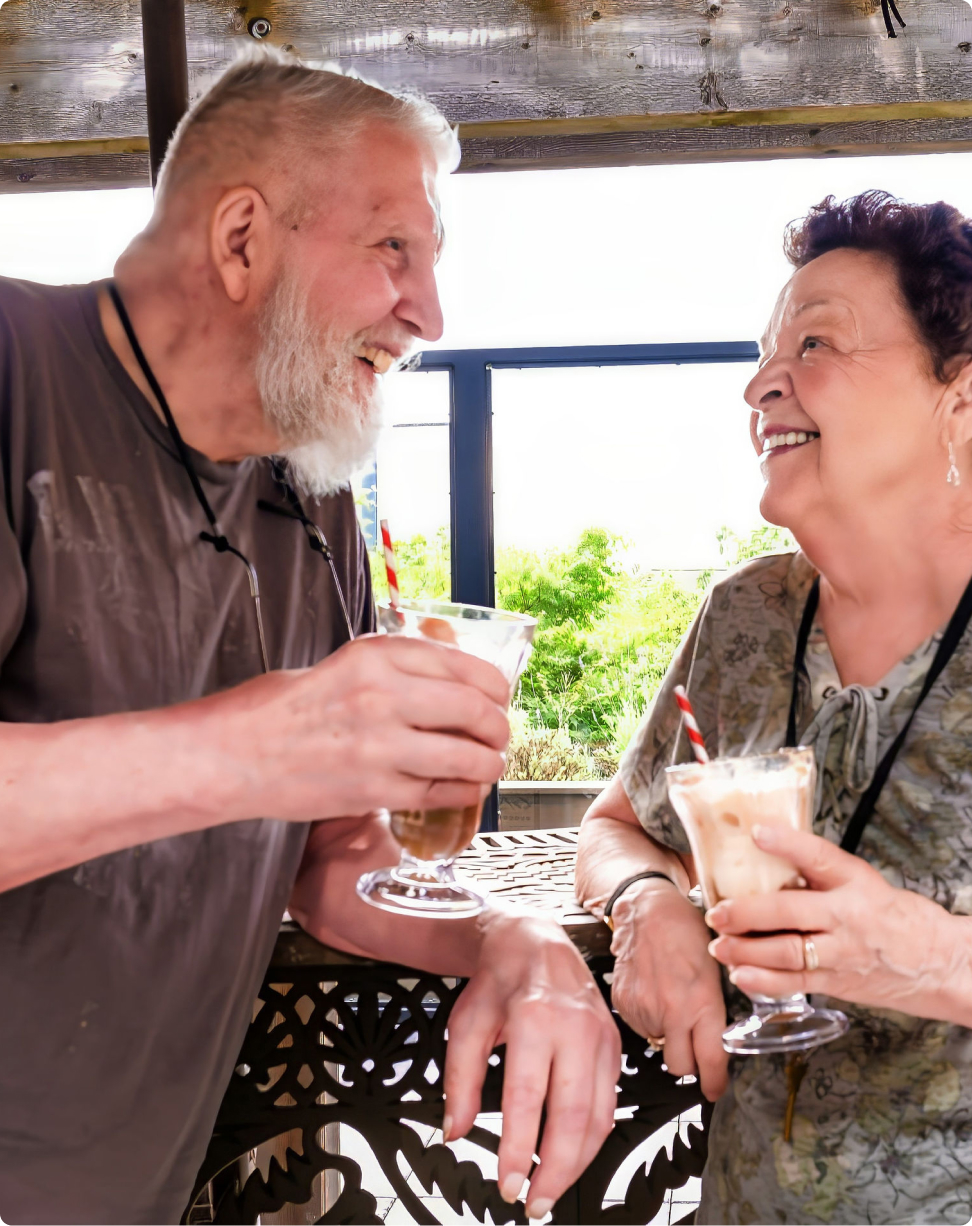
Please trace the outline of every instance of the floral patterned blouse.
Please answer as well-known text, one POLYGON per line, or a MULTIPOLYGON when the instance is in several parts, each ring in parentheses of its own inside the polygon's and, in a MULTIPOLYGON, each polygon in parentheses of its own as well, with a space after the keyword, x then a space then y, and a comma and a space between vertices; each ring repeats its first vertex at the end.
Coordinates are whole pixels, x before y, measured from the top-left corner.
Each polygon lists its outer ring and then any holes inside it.
MULTIPOLYGON (((968 1223, 972 1217, 972 1029, 836 1001, 852 1021, 847 1035, 813 1053, 798 1095, 791 1142, 783 1141, 782 1126, 786 1096, 782 1057, 733 1058, 730 1088, 717 1105, 711 1127, 709 1161, 703 1178, 698 1223, 968 1223)), ((639 820, 654 840, 683 852, 690 850, 685 834, 667 799, 664 767, 690 758, 672 694, 674 685, 686 684, 710 755, 723 757, 775 750, 784 744, 798 627, 815 571, 800 552, 760 558, 714 585, 621 764, 621 779, 639 820)), ((920 709, 857 851, 893 885, 918 892, 956 914, 972 915, 972 636, 970 629, 920 709)), ((814 831, 836 843, 884 752, 909 716, 941 634, 933 635, 874 687, 841 686, 823 630, 815 623, 807 646, 806 673, 799 682, 798 741, 815 745, 819 779, 814 831)), ((731 1017, 749 1013, 748 1002, 724 980, 731 1017)))

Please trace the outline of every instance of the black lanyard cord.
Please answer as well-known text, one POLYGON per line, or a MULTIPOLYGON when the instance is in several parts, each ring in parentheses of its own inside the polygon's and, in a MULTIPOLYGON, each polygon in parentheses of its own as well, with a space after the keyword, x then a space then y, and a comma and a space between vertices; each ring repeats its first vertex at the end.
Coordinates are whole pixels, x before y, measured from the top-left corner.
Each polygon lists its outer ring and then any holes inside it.
MULTIPOLYGON (((909 732, 917 712, 958 647, 972 619, 972 580, 965 590, 943 634, 918 696, 905 723, 878 765, 871 783, 861 797, 841 840, 840 847, 846 851, 856 853, 863 833, 874 812, 877 800, 909 732)), ((805 670, 805 654, 811 628, 819 601, 819 575, 810 590, 798 634, 793 673, 791 700, 786 745, 796 745, 796 712, 800 674, 805 670)))
POLYGON ((196 498, 212 528, 212 532, 200 531, 199 538, 214 547, 217 553, 230 552, 242 562, 248 575, 251 597, 254 602, 261 655, 264 672, 270 672, 262 615, 258 576, 255 568, 242 552, 229 542, 221 528, 199 480, 186 445, 176 424, 163 392, 145 356, 116 286, 109 281, 108 290, 134 355, 161 409, 180 460, 189 478, 196 498))

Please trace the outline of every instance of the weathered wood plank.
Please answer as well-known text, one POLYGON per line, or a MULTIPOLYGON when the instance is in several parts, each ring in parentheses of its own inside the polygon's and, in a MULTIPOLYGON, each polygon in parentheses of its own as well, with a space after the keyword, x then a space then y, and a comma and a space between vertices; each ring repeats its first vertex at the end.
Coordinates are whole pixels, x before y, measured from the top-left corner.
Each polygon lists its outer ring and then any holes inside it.
MULTIPOLYGON (((337 61, 385 84, 422 89, 460 126, 467 146, 463 169, 555 165, 615 165, 623 162, 755 156, 815 156, 832 148, 855 152, 862 140, 882 149, 931 148, 965 139, 964 129, 946 126, 972 114, 972 8, 963 0, 900 0, 908 27, 897 40, 888 40, 874 0, 450 0, 186 0, 191 95, 197 95, 249 40, 247 20, 264 15, 273 23, 270 41, 293 48, 310 62, 337 61), (794 111, 837 106, 831 122, 855 126, 852 133, 794 117, 794 111), (847 114, 846 107, 912 107, 908 113, 847 114), (803 123, 828 129, 822 140, 809 136, 803 123)), ((7 0, 0 9, 0 144, 144 137, 146 128, 139 0, 7 0)), ((89 163, 57 168, 38 150, 41 167, 0 172, 0 189, 28 180, 74 186, 89 163)), ((96 178, 141 171, 138 159, 119 162, 114 150, 96 178)))
MULTIPOLYGON (((424 89, 456 122, 639 115, 706 110, 752 110, 814 105, 972 99, 972 19, 972 9, 962 0, 902 0, 908 29, 891 42, 871 0, 726 0, 720 5, 691 0, 598 0, 600 8, 574 0, 532 5, 513 0, 307 0, 251 0, 249 7, 224 0, 190 0, 187 6, 191 91, 198 92, 248 40, 246 20, 264 14, 274 23, 270 40, 293 47, 311 61, 336 60, 382 82, 424 89)), ((125 0, 8 0, 0 12, 0 141, 142 135, 145 126, 138 4, 125 0)))

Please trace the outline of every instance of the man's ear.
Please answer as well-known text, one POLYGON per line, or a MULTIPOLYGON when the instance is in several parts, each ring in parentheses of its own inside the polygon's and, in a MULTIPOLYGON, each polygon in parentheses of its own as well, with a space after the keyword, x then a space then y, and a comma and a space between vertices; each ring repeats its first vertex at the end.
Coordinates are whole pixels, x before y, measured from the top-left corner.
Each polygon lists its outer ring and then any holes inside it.
POLYGON ((247 185, 226 190, 213 209, 210 231, 210 256, 228 297, 233 303, 241 304, 254 292, 255 284, 265 277, 264 265, 269 248, 271 218, 266 202, 258 190, 247 185))
POLYGON ((962 355, 962 364, 950 382, 947 391, 948 435, 956 446, 962 446, 972 441, 972 356, 962 355))

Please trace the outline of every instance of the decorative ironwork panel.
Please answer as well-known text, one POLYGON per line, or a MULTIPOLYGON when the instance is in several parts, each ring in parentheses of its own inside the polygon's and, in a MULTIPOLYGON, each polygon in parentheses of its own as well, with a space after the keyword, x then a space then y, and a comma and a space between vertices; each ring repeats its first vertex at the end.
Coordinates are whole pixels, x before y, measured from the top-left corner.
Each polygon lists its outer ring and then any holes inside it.
MULTIPOLYGON (((327 1142, 339 1124, 355 1130, 369 1145, 388 1185, 417 1223, 437 1223, 410 1176, 415 1176, 426 1196, 440 1196, 458 1214, 467 1208, 480 1222, 527 1223, 524 1203, 507 1204, 476 1162, 459 1160, 445 1144, 426 1145, 419 1127, 440 1129, 443 1111, 442 1075, 449 1013, 464 984, 399 966, 362 960, 321 945, 292 924, 282 931, 184 1220, 188 1222, 246 1223, 319 1198, 323 1223, 378 1223, 376 1195, 363 1185, 360 1166, 327 1142), (240 1159, 276 1141, 264 1170, 240 1159)), ((638 1165, 623 1192, 623 1203, 605 1204, 612 1180, 631 1154, 665 1125, 703 1101, 697 1084, 676 1081, 663 1067, 662 1058, 616 1016, 624 1052, 616 1125, 589 1168, 553 1207, 553 1223, 647 1223, 656 1215, 667 1193, 701 1174, 706 1158, 706 1128, 690 1124, 686 1139, 674 1137, 671 1156, 661 1147, 648 1166, 638 1165)), ((538 907, 557 918, 586 959, 606 1000, 610 1000, 610 930, 578 905, 572 889, 577 830, 480 834, 457 865, 502 898, 538 907)), ((482 1113, 499 1113, 502 1098, 503 1048, 492 1056, 483 1091, 482 1113)), ((485 1154, 496 1155, 500 1137, 478 1122, 466 1139, 485 1154)))
MULTIPOLYGON (((311 967, 271 970, 218 1120, 185 1220, 242 1223, 310 1200, 317 1176, 332 1170, 343 1178, 341 1192, 319 1220, 325 1223, 378 1223, 376 1196, 363 1187, 360 1167, 347 1156, 329 1152, 321 1143, 324 1126, 341 1122, 364 1136, 401 1205, 421 1224, 436 1221, 401 1167, 410 1168, 428 1195, 440 1195, 458 1213, 466 1206, 479 1221, 526 1223, 524 1203, 508 1204, 474 1162, 458 1160, 445 1144, 426 1145, 413 1125, 442 1126, 442 1068, 448 1015, 463 984, 378 963, 372 966, 311 967), (266 1179, 257 1168, 241 1181, 236 1161, 261 1144, 289 1133, 298 1134, 300 1151, 288 1147, 283 1163, 272 1157, 266 1179)), ((697 1084, 680 1084, 662 1068, 661 1058, 619 1020, 624 1052, 617 1124, 589 1169, 553 1208, 555 1223, 646 1223, 655 1216, 668 1191, 701 1174, 707 1150, 704 1129, 690 1125, 688 1144, 676 1136, 671 1159, 662 1148, 648 1169, 637 1169, 624 1192, 624 1203, 603 1207, 609 1185, 625 1159, 662 1126, 701 1101, 697 1084)), ((503 1071, 501 1048, 486 1077, 482 1111, 499 1112, 503 1071)), ((475 1126, 467 1140, 494 1155, 500 1138, 484 1127, 475 1126)), ((605 994, 609 960, 592 968, 605 994)))

